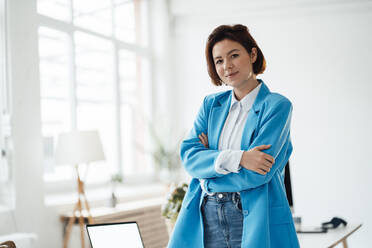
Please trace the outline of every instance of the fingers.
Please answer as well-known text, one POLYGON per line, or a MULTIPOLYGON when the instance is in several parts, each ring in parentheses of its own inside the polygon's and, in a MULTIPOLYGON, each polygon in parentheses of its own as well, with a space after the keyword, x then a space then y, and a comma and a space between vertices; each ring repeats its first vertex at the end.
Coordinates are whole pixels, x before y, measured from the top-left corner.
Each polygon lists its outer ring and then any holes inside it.
POLYGON ((205 138, 206 141, 208 141, 208 138, 206 134, 202 133, 201 135, 205 138))
MULTIPOLYGON (((268 149, 272 146, 270 145, 259 145, 261 146, 254 147, 252 150, 260 151, 268 149)), ((271 156, 269 154, 263 153, 265 155, 265 159, 272 163, 273 164, 275 163, 275 159, 271 156)))
POLYGON ((206 143, 206 139, 203 132, 202 134, 201 134, 198 136, 201 142, 205 145, 207 142, 206 143))
POLYGON ((265 163, 259 165, 259 167, 258 165, 254 171, 262 175, 266 175, 269 171, 270 172, 272 165, 268 162, 263 162, 265 163))
POLYGON ((270 172, 272 167, 275 162, 275 158, 270 155, 266 153, 261 151, 262 150, 270 149, 271 145, 260 145, 248 151, 243 153, 242 157, 241 164, 246 169, 254 171, 262 175, 266 175, 269 171, 270 172))
POLYGON ((266 175, 267 173, 267 172, 261 169, 258 169, 254 171, 262 175, 266 175))
POLYGON ((270 156, 269 154, 263 153, 264 154, 264 158, 272 164, 276 163, 275 162, 275 161, 274 157, 270 156))
POLYGON ((263 152, 259 152, 259 159, 257 162, 257 167, 256 172, 262 175, 266 175, 271 169, 273 165, 274 158, 271 156, 263 152))
POLYGON ((209 147, 207 135, 206 135, 203 133, 198 136, 200 140, 201 143, 207 148, 209 147))
POLYGON ((265 165, 265 166, 269 166, 271 168, 275 161, 275 159, 271 156, 270 155, 263 152, 259 152, 258 159, 259 157, 259 163, 265 165))
POLYGON ((263 162, 262 167, 264 170, 268 172, 272 167, 272 166, 271 162, 270 162, 266 160, 266 161, 263 162))
POLYGON ((201 143, 204 145, 204 137, 203 139, 202 135, 198 135, 200 142, 201 143))
POLYGON ((269 173, 272 167, 274 162, 274 158, 271 156, 267 154, 263 153, 262 152, 262 157, 260 169, 265 172, 264 174, 268 173, 268 171, 269 173))
POLYGON ((271 167, 262 165, 261 167, 256 170, 256 172, 262 175, 266 175, 269 171, 270 173, 271 167))
POLYGON ((267 173, 271 171, 272 165, 271 163, 265 160, 261 160, 260 162, 256 161, 254 166, 250 165, 241 164, 241 166, 249 170, 255 171, 256 172, 262 175, 266 175, 267 173))
POLYGON ((271 146, 272 145, 262 145, 255 147, 252 149, 260 151, 263 150, 269 149, 271 146))

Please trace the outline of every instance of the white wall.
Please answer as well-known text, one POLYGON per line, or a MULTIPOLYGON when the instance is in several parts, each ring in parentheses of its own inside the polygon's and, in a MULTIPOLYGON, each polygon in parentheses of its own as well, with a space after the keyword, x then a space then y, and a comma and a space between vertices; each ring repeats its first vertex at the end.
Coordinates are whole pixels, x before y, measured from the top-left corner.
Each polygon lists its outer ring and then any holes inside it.
POLYGON ((372 234, 372 188, 369 182, 372 171, 372 163, 370 159, 372 134, 372 101, 368 97, 372 92, 372 84, 370 74, 372 51, 372 35, 369 23, 372 23, 372 3, 368 1, 296 1, 264 2, 247 5, 246 1, 239 0, 231 1, 184 1, 172 0, 172 9, 175 22, 173 39, 174 43, 173 60, 177 66, 173 82, 177 85, 177 111, 172 114, 177 117, 180 132, 189 130, 204 96, 209 93, 223 89, 212 86, 207 74, 204 53, 204 47, 208 35, 217 25, 241 23, 248 26, 267 59, 267 70, 261 77, 272 91, 283 93, 291 100, 294 106, 292 121, 292 136, 294 151, 291 159, 295 214, 301 216, 305 225, 317 225, 335 216, 343 217, 351 223, 363 222, 361 230, 350 238, 350 247, 366 247, 372 234))
MULTIPOLYGON (((8 228, 4 228, 3 232, 31 232, 36 234, 40 237, 45 236, 43 227, 46 226, 43 199, 44 194, 43 189, 42 144, 40 118, 40 94, 38 68, 37 34, 36 21, 36 1, 31 1, 13 0, 8 2, 7 10, 8 38, 9 79, 11 83, 11 94, 10 99, 11 117, 12 149, 11 154, 12 158, 11 167, 13 176, 12 179, 14 183, 14 204, 8 204, 12 207, 11 211, 0 214, 0 222, 3 221, 8 228)), ((38 243, 41 247, 43 242, 38 243)))

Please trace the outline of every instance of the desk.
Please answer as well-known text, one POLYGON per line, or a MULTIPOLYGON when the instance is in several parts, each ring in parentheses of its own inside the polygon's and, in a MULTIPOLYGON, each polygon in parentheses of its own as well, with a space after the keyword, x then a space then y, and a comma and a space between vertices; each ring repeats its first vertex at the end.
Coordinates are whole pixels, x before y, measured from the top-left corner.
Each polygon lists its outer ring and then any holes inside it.
POLYGON ((329 229, 327 233, 297 233, 301 248, 312 248, 316 247, 323 248, 327 247, 328 248, 332 248, 337 245, 342 243, 344 248, 348 248, 347 242, 347 238, 356 231, 363 225, 361 224, 357 225, 350 225, 339 227, 335 229, 329 229))
MULTIPOLYGON (((162 248, 166 246, 169 239, 166 225, 161 213, 161 206, 164 202, 164 196, 159 198, 149 199, 140 201, 124 203, 125 204, 118 204, 116 208, 100 207, 102 208, 91 208, 91 213, 95 223, 109 223, 116 222, 135 221, 138 223, 144 244, 145 248, 162 248)), ((72 213, 64 213, 60 215, 60 219, 65 229, 67 223, 72 216, 72 213)), ((85 212, 83 211, 84 222, 87 223, 87 216, 84 216, 85 212)), ((79 224, 76 220, 74 224, 79 224)))

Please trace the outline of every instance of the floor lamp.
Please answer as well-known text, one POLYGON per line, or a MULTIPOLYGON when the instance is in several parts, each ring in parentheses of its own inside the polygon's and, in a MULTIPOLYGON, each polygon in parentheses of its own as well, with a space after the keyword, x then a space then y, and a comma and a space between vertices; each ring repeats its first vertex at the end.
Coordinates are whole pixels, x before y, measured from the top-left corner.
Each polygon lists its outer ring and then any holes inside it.
POLYGON ((83 212, 85 209, 87 213, 88 223, 93 223, 93 220, 85 193, 84 186, 84 179, 82 179, 79 173, 79 165, 83 163, 89 165, 90 162, 104 160, 105 158, 103 151, 101 142, 97 131, 73 131, 60 134, 57 144, 55 156, 56 164, 63 165, 74 165, 76 170, 77 180, 78 199, 73 211, 72 218, 70 218, 68 222, 64 239, 64 248, 67 248, 68 243, 72 227, 76 220, 79 220, 81 240, 81 247, 85 248, 84 227, 84 219, 83 212))

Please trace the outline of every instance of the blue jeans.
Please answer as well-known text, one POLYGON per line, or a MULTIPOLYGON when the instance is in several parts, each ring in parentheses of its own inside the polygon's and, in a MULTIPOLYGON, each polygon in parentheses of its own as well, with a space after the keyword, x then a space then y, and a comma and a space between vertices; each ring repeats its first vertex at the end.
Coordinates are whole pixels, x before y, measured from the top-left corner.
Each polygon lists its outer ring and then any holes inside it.
POLYGON ((241 244, 243 227, 243 217, 240 200, 240 195, 236 193, 218 193, 212 196, 206 195, 203 201, 202 207, 202 211, 204 230, 204 244, 205 248, 240 248, 241 244))

